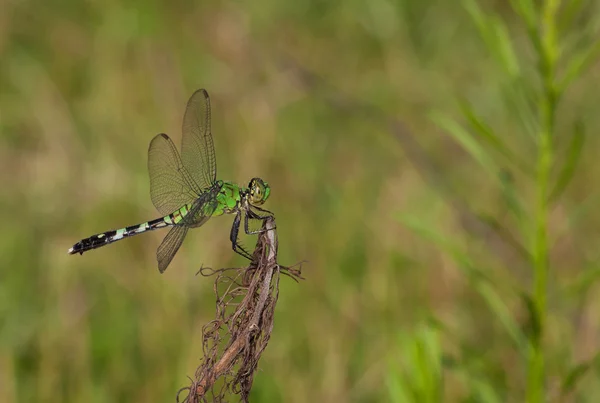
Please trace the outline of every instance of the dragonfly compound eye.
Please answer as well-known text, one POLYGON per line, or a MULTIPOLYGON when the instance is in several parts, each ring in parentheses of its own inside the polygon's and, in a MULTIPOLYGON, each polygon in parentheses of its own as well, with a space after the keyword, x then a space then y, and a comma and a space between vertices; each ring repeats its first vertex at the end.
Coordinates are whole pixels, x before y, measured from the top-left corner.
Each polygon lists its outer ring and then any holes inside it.
POLYGON ((250 191, 251 203, 257 205, 263 204, 267 199, 269 195, 270 191, 268 184, 259 178, 253 178, 250 183, 249 187, 250 191))

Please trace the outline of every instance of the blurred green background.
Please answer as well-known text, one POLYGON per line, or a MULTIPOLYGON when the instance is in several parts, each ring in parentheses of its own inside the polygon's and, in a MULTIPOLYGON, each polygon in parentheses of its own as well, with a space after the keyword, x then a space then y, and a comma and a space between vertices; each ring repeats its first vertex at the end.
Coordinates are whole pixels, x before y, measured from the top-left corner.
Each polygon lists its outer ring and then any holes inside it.
MULTIPOLYGON (((174 402, 176 390, 187 385, 202 357, 201 327, 214 316, 213 280, 195 275, 201 265, 218 268, 246 264, 229 249, 230 217, 218 217, 190 234, 164 276, 158 272, 154 253, 165 233, 157 230, 80 256, 68 256, 66 250, 81 237, 158 217, 150 199, 146 167, 148 143, 156 133, 167 132, 178 145, 185 103, 196 88, 206 88, 211 96, 219 178, 244 183, 258 175, 273 186, 267 208, 276 213, 282 265, 306 260, 300 284, 283 277, 273 334, 256 376, 251 402, 355 402, 410 401, 489 402, 522 401, 528 388, 526 342, 537 330, 529 308, 533 277, 531 254, 536 189, 535 168, 538 153, 535 87, 539 84, 538 65, 523 22, 505 1, 451 2, 442 0, 258 1, 81 1, 0 0, 0 360, 0 402, 174 402), (480 140, 469 127, 469 113, 493 128, 510 153, 480 140), (493 44, 504 35, 512 40, 513 51, 493 44), (490 18, 476 23, 478 10, 490 18)), ((600 390, 597 354, 600 338, 598 173, 600 68, 594 61, 569 85, 556 112, 552 184, 571 166, 572 180, 548 210, 550 268, 544 341, 547 401, 594 401, 600 390), (573 135, 574 122, 585 128, 586 136, 573 135)), ((580 9, 561 9, 561 57, 570 57, 595 40, 592 31, 600 25, 600 7, 592 1, 574 1, 580 9)))

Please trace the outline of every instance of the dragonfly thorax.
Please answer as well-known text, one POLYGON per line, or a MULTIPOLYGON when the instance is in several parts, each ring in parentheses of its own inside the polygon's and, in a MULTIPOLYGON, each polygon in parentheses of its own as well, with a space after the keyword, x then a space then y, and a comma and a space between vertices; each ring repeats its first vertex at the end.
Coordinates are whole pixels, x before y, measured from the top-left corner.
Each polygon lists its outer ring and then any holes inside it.
POLYGON ((249 183, 248 188, 241 187, 234 183, 225 181, 218 181, 214 184, 218 192, 216 195, 217 206, 211 215, 216 216, 224 214, 231 214, 235 213, 239 210, 247 210, 251 206, 258 206, 263 204, 268 198, 270 194, 270 187, 266 182, 259 178, 253 178, 249 183))

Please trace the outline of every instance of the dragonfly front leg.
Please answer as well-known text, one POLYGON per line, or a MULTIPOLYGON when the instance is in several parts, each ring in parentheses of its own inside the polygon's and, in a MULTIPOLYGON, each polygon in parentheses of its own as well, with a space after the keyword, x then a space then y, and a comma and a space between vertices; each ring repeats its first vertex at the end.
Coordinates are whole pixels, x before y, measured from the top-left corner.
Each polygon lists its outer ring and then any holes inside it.
MULTIPOLYGON (((234 219, 231 230, 230 234, 230 238, 232 245, 233 251, 250 260, 252 260, 252 256, 238 243, 238 237, 239 229, 241 222, 241 212, 242 211, 238 210, 234 219)), ((247 220, 247 214, 246 217, 247 220)))
MULTIPOLYGON (((252 205, 252 209, 253 208, 263 213, 267 213, 264 215, 274 217, 274 213, 266 209, 264 209, 255 205, 252 205)), ((265 218, 267 217, 263 217, 261 218, 265 218)))
POLYGON ((267 210, 262 209, 256 206, 251 206, 258 210, 267 214, 262 216, 249 209, 246 212, 244 220, 244 227, 246 234, 252 235, 262 233, 268 230, 262 228, 258 230, 252 231, 249 228, 249 219, 260 220, 264 222, 267 218, 273 217, 273 213, 267 210))

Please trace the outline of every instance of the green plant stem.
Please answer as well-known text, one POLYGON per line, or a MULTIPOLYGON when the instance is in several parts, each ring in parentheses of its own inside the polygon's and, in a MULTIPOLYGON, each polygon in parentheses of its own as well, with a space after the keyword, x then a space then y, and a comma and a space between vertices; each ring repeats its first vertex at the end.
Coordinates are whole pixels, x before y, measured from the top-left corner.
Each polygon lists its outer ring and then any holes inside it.
POLYGON ((545 358, 543 344, 546 325, 547 309, 547 282, 549 270, 548 218, 549 210, 549 195, 550 177, 553 160, 553 135, 557 100, 558 96, 555 84, 555 74, 558 55, 558 49, 556 41, 556 14, 560 4, 560 0, 546 0, 543 6, 540 24, 540 66, 543 82, 543 87, 539 104, 539 117, 538 150, 536 176, 535 229, 533 243, 533 252, 534 284, 533 297, 535 305, 539 331, 532 335, 527 388, 527 402, 532 403, 544 402, 545 398, 545 358))

